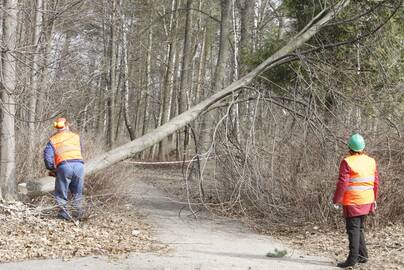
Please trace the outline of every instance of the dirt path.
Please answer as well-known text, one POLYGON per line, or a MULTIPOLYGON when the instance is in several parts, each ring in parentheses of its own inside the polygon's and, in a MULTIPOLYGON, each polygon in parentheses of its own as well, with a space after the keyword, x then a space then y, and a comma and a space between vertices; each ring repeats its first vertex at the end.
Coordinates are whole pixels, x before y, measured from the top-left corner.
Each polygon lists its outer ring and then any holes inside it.
POLYGON ((335 269, 329 259, 315 257, 303 256, 300 252, 288 249, 280 243, 267 236, 258 235, 249 231, 238 222, 222 218, 215 217, 214 219, 207 214, 203 214, 196 221, 190 214, 184 204, 172 201, 155 188, 140 181, 136 181, 131 187, 133 191, 133 204, 145 214, 148 220, 156 229, 156 238, 171 247, 171 251, 165 255, 152 254, 148 253, 130 254, 126 259, 110 260, 108 258, 90 257, 74 259, 66 262, 59 260, 47 260, 27 261, 19 263, 0 264, 0 269, 15 270, 41 270, 45 269, 54 270, 85 269, 92 270, 117 269, 231 269, 335 269), (269 258, 264 255, 269 251, 276 249, 287 249, 288 253, 284 258, 269 258))

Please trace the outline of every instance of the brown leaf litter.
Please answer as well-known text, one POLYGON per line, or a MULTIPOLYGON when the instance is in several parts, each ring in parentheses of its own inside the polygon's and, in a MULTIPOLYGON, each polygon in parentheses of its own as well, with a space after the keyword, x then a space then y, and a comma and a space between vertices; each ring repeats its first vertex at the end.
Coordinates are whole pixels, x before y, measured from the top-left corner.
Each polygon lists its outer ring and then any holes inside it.
POLYGON ((100 211, 94 216, 82 222, 75 222, 56 219, 54 215, 44 214, 44 210, 37 207, 29 207, 20 202, 9 204, 0 204, 0 263, 33 259, 53 259, 57 258, 68 259, 76 257, 95 255, 108 256, 121 256, 131 252, 165 252, 167 249, 166 245, 161 244, 154 240, 151 234, 151 227, 143 221, 141 217, 137 214, 131 205, 121 206, 115 206, 107 211, 100 211))
MULTIPOLYGON (((346 259, 348 251, 348 239, 343 227, 337 230, 333 230, 329 228, 322 228, 319 226, 313 225, 302 227, 286 227, 288 226, 279 227, 271 231, 260 231, 271 235, 276 238, 288 244, 290 247, 302 250, 308 255, 321 256, 332 258, 337 262, 343 261, 346 259)), ((401 224, 392 225, 379 229, 375 228, 365 231, 365 236, 369 253, 369 261, 365 264, 358 264, 354 269, 367 270, 395 270, 404 269, 404 226, 401 224)))
MULTIPOLYGON (((255 231, 269 235, 287 244, 292 248, 296 248, 308 255, 329 257, 336 262, 345 260, 348 252, 348 240, 345 231, 342 216, 336 229, 328 228, 323 225, 316 224, 303 226, 299 224, 294 225, 268 224, 264 221, 250 217, 246 218, 239 217, 241 221, 255 231)), ((391 224, 388 226, 382 226, 366 229, 365 235, 369 252, 369 261, 365 264, 360 264, 354 269, 367 270, 393 270, 404 269, 404 224, 391 224)), ((157 171, 142 168, 142 177, 155 186, 177 199, 185 201, 184 194, 186 194, 182 175, 177 172, 180 170, 166 169, 160 169, 158 174, 159 178, 155 177, 157 171)), ((198 198, 191 197, 191 201, 198 202, 198 198)), ((205 183, 205 189, 207 189, 207 183, 205 183)), ((225 216, 227 213, 220 212, 225 216)))

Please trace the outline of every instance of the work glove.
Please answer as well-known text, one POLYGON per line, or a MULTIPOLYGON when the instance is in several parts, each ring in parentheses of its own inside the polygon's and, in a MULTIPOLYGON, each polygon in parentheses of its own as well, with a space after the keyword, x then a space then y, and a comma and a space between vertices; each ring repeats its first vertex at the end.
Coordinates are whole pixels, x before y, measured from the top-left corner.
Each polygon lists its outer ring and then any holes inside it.
POLYGON ((340 205, 338 204, 333 204, 333 208, 336 210, 339 210, 340 209, 340 205))

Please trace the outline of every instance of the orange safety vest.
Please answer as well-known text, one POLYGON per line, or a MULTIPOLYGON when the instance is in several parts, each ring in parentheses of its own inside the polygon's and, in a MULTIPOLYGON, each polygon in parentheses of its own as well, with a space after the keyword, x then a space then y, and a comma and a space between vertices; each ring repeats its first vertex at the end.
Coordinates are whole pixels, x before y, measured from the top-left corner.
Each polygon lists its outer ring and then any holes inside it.
POLYGON ((66 160, 71 160, 75 159, 82 160, 81 150, 80 139, 79 135, 69 131, 63 131, 55 134, 49 139, 55 151, 55 156, 54 156, 56 167, 62 162, 66 160))
POLYGON ((374 159, 364 154, 355 154, 357 155, 352 155, 344 159, 347 163, 350 169, 349 181, 344 193, 343 205, 361 205, 373 203, 375 201, 374 192, 374 183, 375 179, 376 163, 374 159))

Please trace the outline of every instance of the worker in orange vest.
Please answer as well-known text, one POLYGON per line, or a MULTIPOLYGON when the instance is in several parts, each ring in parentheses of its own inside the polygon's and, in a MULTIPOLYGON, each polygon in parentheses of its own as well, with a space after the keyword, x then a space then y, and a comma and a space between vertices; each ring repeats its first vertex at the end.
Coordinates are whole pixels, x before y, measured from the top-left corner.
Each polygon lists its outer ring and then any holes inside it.
POLYGON ((349 254, 346 261, 338 263, 337 266, 343 268, 351 267, 358 263, 366 263, 368 259, 368 254, 364 234, 364 225, 366 216, 376 210, 376 200, 378 192, 379 178, 375 160, 363 153, 365 146, 364 138, 359 134, 353 134, 348 141, 349 152, 349 156, 343 159, 340 165, 339 174, 339 178, 333 200, 334 205, 337 209, 339 205, 343 205, 343 214, 346 220, 346 229, 349 241, 349 254))
POLYGON ((46 168, 50 171, 50 175, 54 174, 56 176, 55 185, 55 196, 59 209, 58 217, 67 220, 74 218, 80 219, 82 215, 82 197, 84 185, 84 163, 82 155, 82 145, 79 135, 70 131, 68 123, 65 118, 58 118, 54 123, 54 127, 56 131, 50 138, 44 150, 44 160, 46 168), (68 197, 69 189, 72 195, 72 203, 74 211, 73 210, 72 216, 67 209, 68 197))

